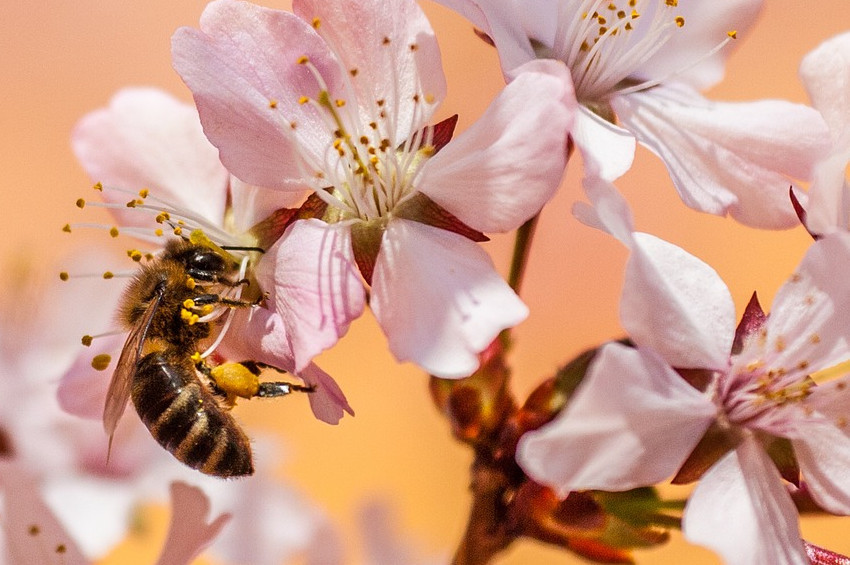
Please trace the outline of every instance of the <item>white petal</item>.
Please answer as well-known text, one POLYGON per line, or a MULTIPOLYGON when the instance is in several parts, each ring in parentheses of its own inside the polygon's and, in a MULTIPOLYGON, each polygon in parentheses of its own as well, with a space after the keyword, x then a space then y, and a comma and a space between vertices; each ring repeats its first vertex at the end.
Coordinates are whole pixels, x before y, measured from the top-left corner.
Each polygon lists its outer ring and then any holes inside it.
POLYGON ((575 121, 571 135, 576 147, 581 151, 587 175, 594 175, 610 181, 617 179, 625 173, 632 165, 636 144, 635 138, 629 131, 608 122, 597 116, 582 106, 576 114, 575 121))
MULTIPOLYGON (((118 92, 112 99, 109 106, 86 115, 76 126, 72 135, 72 146, 77 157, 94 182, 135 192, 144 188, 150 189, 152 196, 165 200, 184 210, 189 210, 217 225, 222 224, 227 194, 228 174, 219 160, 217 151, 204 136, 197 112, 191 105, 183 103, 163 92, 152 88, 128 88, 118 92)), ((114 214, 119 217, 122 225, 150 225, 148 215, 118 210, 114 214)), ((132 195, 105 191, 102 196, 122 204, 132 199, 132 195)))
POLYGON ((809 373, 838 364, 850 358, 850 327, 846 324, 850 316, 850 233, 834 233, 812 244, 795 273, 779 290, 774 300, 770 315, 766 323, 767 341, 765 346, 773 357, 771 368, 785 368, 787 372, 804 362, 809 373))
POLYGON ((736 449, 725 456, 705 474, 691 495, 683 519, 683 529, 685 536, 690 542, 708 547, 720 554, 728 565, 809 565, 797 523, 797 512, 777 470, 768 456, 752 437, 747 437, 736 449))
POLYGON ((623 490, 657 483, 674 474, 694 448, 715 416, 716 409, 710 400, 691 386, 654 353, 632 349, 615 342, 601 347, 581 384, 565 409, 554 421, 521 437, 516 459, 526 472, 536 480, 552 487, 563 497, 572 490, 594 489, 623 490))
POLYGON ((236 233, 245 232, 261 221, 267 218, 274 212, 283 208, 297 208, 304 199, 306 193, 273 190, 247 184, 235 177, 231 177, 231 189, 233 228, 236 233))
POLYGON ((629 335, 639 346, 651 348, 661 354, 670 365, 679 368, 697 368, 723 370, 727 369, 735 328, 735 307, 728 289, 715 270, 697 258, 674 245, 648 234, 635 233, 631 255, 626 266, 625 280, 620 305, 620 319, 629 335))
POLYGON ((485 232, 505 232, 516 228, 539 211, 558 189, 567 159, 567 139, 573 120, 576 104, 569 74, 562 64, 551 61, 536 61, 520 68, 520 73, 500 94, 476 123, 447 145, 423 167, 418 189, 472 228, 485 232))
POLYGON ((804 57, 799 70, 800 77, 808 93, 813 105, 824 117, 836 140, 842 133, 845 142, 850 142, 850 81, 850 33, 843 33, 827 40, 804 57))
POLYGON ((828 150, 828 131, 820 115, 811 108, 778 100, 765 100, 747 103, 717 103, 708 101, 683 84, 658 87, 612 99, 612 105, 623 125, 645 145, 662 158, 683 201, 692 208, 717 215, 730 214, 739 221, 754 227, 773 229, 793 227, 800 224, 788 195, 791 178, 809 179, 815 162, 828 150))
POLYGON ((586 193, 591 202, 592 206, 588 206, 582 202, 577 202, 573 207, 573 214, 584 224, 609 233, 628 247, 632 247, 634 226, 631 211, 626 201, 613 184, 600 178, 586 176, 582 183, 586 193))
POLYGON ((528 309, 497 273, 489 256, 475 243, 459 235, 411 221, 396 219, 389 223, 378 257, 373 278, 371 308, 388 338, 390 349, 399 360, 415 362, 430 373, 443 378, 458 378, 468 376, 479 367, 478 354, 504 329, 516 325, 527 317, 528 309))
POLYGON ((850 150, 831 154, 816 165, 808 195, 808 204, 806 208, 806 227, 814 233, 823 235, 837 231, 850 231, 850 187, 847 182, 846 175, 847 166, 850 161, 850 150))

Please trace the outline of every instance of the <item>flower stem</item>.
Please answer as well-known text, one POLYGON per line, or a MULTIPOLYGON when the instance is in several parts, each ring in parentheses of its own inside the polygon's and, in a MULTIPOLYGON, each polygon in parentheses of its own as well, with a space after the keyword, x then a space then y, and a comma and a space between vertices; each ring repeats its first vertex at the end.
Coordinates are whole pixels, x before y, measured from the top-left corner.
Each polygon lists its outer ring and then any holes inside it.
POLYGON ((539 212, 523 224, 517 229, 508 283, 515 292, 519 294, 528 260, 531 245, 539 218, 539 212))

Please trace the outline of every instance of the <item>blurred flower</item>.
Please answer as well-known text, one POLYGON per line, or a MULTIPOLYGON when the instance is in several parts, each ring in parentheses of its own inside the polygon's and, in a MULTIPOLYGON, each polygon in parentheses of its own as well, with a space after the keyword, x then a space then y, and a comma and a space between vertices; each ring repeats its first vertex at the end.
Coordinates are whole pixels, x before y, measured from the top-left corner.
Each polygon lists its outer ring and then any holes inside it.
POLYGON ((800 75, 814 107, 821 112, 829 128, 829 135, 832 145, 831 150, 822 157, 815 169, 814 177, 809 192, 809 204, 806 210, 806 224, 810 231, 817 234, 826 234, 838 230, 845 231, 850 230, 850 199, 846 177, 847 166, 850 161, 850 33, 844 33, 825 41, 803 59, 800 69, 800 75))
POLYGON ((814 499, 829 512, 850 514, 850 482, 845 471, 850 465, 850 438, 847 434, 849 376, 816 385, 812 375, 850 359, 847 320, 850 315, 850 274, 840 270, 850 263, 850 234, 834 234, 815 243, 775 298, 771 314, 766 320, 757 305, 750 305, 736 336, 734 304, 728 290, 713 269, 688 253, 649 234, 633 232, 627 208, 609 184, 590 183, 595 208, 578 207, 579 217, 612 233, 631 249, 620 307, 621 321, 637 348, 616 344, 603 346, 567 407, 553 422, 523 436, 516 459, 533 478, 555 488, 561 496, 578 489, 624 490, 661 481, 680 470, 711 426, 717 438, 707 452, 699 449, 696 476, 705 472, 686 506, 682 528, 688 540, 714 548, 730 563, 806 563, 795 508, 781 478, 797 482, 797 463, 814 499), (794 453, 786 458, 776 457, 786 439, 794 453), (688 381, 673 368, 688 369, 688 381), (782 460, 778 468, 772 457, 782 460))
MULTIPOLYGON (((162 227, 170 224, 177 235, 199 229, 219 246, 247 246, 270 245, 280 233, 275 231, 276 213, 295 202, 299 195, 269 191, 246 185, 231 177, 218 160, 217 152, 204 137, 195 109, 158 90, 135 88, 123 90, 116 94, 109 107, 90 113, 77 124, 72 137, 73 148, 82 165, 96 182, 105 202, 88 205, 109 207, 119 224, 113 233, 124 233, 151 243, 155 247, 162 246, 168 238, 162 227)), ((272 324, 269 320, 284 314, 259 307, 238 314, 219 349, 242 359, 250 358, 289 370, 293 369, 292 355, 281 324, 272 324)), ((107 355, 114 360, 123 340, 112 336, 95 345, 94 354, 76 365, 64 378, 60 390, 60 399, 69 411, 87 417, 101 417, 108 380, 93 370, 88 362, 91 357, 107 355)), ((330 423, 337 423, 345 411, 352 413, 344 395, 332 378, 314 365, 303 366, 298 375, 318 389, 308 397, 316 417, 330 423)), ((128 255, 140 263, 153 254, 130 249, 128 255)), ((113 367, 110 363, 100 365, 101 371, 113 367)), ((259 265, 272 260, 260 256, 259 265)), ((261 287, 273 284, 260 278, 261 287)))
POLYGON ((412 360, 434 375, 452 378, 469 375, 478 366, 478 354, 501 330, 525 319, 528 309, 498 275, 486 253, 473 242, 484 240, 483 232, 512 230, 537 213, 557 188, 566 161, 566 133, 572 123, 574 102, 569 78, 558 64, 539 62, 530 65, 501 93, 478 123, 450 143, 453 121, 428 125, 446 91, 437 44, 429 23, 415 1, 401 0, 390 8, 376 0, 295 1, 293 14, 228 0, 209 3, 201 19, 200 29, 180 28, 173 38, 174 65, 192 91, 208 136, 220 150, 223 163, 242 181, 283 190, 313 189, 318 212, 291 225, 282 239, 269 251, 265 268, 274 271, 271 301, 290 306, 282 317, 299 369, 340 338, 363 309, 365 297, 361 276, 371 285, 370 306, 388 338, 391 351, 399 360, 412 360))
POLYGON ((814 161, 825 151, 826 128, 817 113, 808 107, 775 100, 740 103, 720 103, 707 100, 698 93, 722 79, 727 42, 751 26, 761 7, 761 0, 737 0, 722 2, 677 2, 658 0, 607 2, 591 0, 437 0, 466 16, 472 23, 488 34, 497 47, 505 77, 513 77, 521 65, 538 57, 561 60, 569 67, 581 107, 571 134, 590 171, 612 181, 631 167, 636 139, 662 158, 683 201, 692 208, 717 215, 730 214, 740 222, 759 228, 789 228, 798 223, 788 197, 789 178, 809 179, 814 161))

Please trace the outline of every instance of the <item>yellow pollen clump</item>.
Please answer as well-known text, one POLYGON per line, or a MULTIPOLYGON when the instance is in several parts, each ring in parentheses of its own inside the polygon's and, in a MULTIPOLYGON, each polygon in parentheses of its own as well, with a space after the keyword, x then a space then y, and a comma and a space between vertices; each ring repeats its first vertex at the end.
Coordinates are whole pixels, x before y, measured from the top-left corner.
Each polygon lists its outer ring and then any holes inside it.
POLYGON ((731 30, 727 32, 727 36, 732 39, 737 39, 737 31, 735 30, 731 30))
POLYGON ((195 307, 195 302, 191 299, 186 299, 182 304, 185 309, 191 309, 195 307))
POLYGON ((70 224, 66 224, 62 227, 62 231, 67 233, 71 233, 71 228, 70 224))
POLYGON ((103 186, 101 182, 98 182, 93 185, 93 189, 102 192, 103 190, 103 186))
POLYGON ((181 319, 189 325, 193 325, 199 320, 199 316, 186 309, 181 309, 181 319))
POLYGON ((683 17, 679 16, 677 16, 674 21, 675 21, 676 25, 681 28, 682 27, 685 25, 685 20, 683 17))
POLYGON ((273 99, 269 100, 269 108, 273 109, 277 108, 278 104, 277 100, 273 99))
POLYGON ((115 274, 110 271, 105 271, 102 276, 104 280, 105 279, 108 280, 113 278, 115 274))
POLYGON ((78 208, 82 209, 84 208, 86 203, 85 199, 81 198, 80 198, 76 200, 75 204, 78 208))
POLYGON ((110 236, 114 238, 117 238, 119 235, 119 231, 117 227, 113 226, 109 231, 110 236))
POLYGON ((149 189, 147 188, 142 188, 138 193, 141 198, 146 198, 149 194, 149 189))
POLYGON ((200 352, 196 351, 190 357, 191 360, 196 364, 201 362, 202 358, 200 352))
POLYGON ((308 63, 310 59, 305 55, 301 55, 296 61, 296 63, 300 65, 304 65, 308 63))
POLYGON ((312 20, 311 24, 314 29, 319 29, 320 25, 321 25, 321 21, 319 17, 314 17, 312 20))
POLYGON ((155 235, 161 237, 164 233, 162 229, 160 228, 158 228, 154 230, 155 235))
POLYGON ((203 306, 202 305, 201 312, 204 316, 213 312, 215 308, 213 304, 208 304, 203 306))
POLYGON ((301 96, 300 98, 299 96, 298 103, 301 105, 305 104, 309 102, 309 98, 306 96, 301 96))
POLYGON ((100 354, 92 358, 91 365, 96 371, 102 371, 106 369, 111 361, 111 356, 108 354, 100 354))
POLYGON ((81 339, 81 341, 82 345, 88 347, 92 344, 93 340, 93 336, 89 335, 84 335, 81 339))
POLYGON ((346 103, 344 99, 336 99, 335 102, 335 104, 337 107, 341 107, 345 106, 346 103))
POLYGON ((196 281, 191 277, 187 277, 185 284, 188 289, 193 290, 197 285, 196 281))
POLYGON ((667 5, 671 7, 677 7, 678 5, 678 0, 666 0, 666 5, 667 5))
POLYGON ((59 273, 60 280, 65 281, 69 280, 69 273, 63 271, 59 273))

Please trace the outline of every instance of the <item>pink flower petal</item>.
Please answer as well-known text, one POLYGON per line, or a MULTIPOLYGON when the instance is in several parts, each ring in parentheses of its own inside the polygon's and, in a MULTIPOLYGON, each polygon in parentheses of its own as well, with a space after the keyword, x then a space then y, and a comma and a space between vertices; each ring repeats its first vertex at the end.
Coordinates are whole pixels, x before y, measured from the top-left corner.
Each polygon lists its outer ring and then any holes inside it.
POLYGON ((350 231, 347 226, 339 224, 330 225, 318 220, 296 221, 275 245, 265 253, 256 270, 261 287, 268 293, 267 302, 283 320, 297 373, 303 370, 317 354, 335 344, 347 331, 352 320, 360 316, 365 306, 365 292, 353 256, 350 231))
POLYGON ((576 104, 569 75, 562 64, 549 61, 536 61, 522 68, 516 79, 509 84, 474 125, 446 146, 424 166, 418 189, 472 228, 485 232, 505 232, 516 228, 539 211, 558 188, 566 163, 567 136, 572 125, 576 104))
POLYGON ((373 278, 371 308, 388 338, 390 350, 401 361, 413 361, 430 373, 443 378, 458 378, 468 376, 479 367, 478 354, 504 329, 519 324, 528 314, 528 309, 497 273, 490 258, 478 245, 459 235, 407 220, 395 219, 389 223, 382 243, 373 278))
POLYGON ((575 122, 571 135, 584 160, 586 175, 591 176, 597 176, 610 181, 619 178, 631 167, 634 157, 636 141, 633 135, 628 131, 604 120, 582 106, 575 116, 575 122))
POLYGON ((740 222, 755 227, 772 229, 787 228, 800 224, 788 195, 790 178, 810 178, 815 161, 828 149, 828 132, 820 115, 810 108, 782 101, 768 100, 746 103, 714 103, 703 98, 696 92, 681 84, 673 86, 662 86, 612 99, 612 105, 623 125, 645 145, 662 158, 683 201, 692 208, 717 215, 730 214, 740 222))
MULTIPOLYGON (((298 0, 293 3, 294 12, 306 22, 312 23, 315 17, 319 19, 318 33, 327 41, 347 70, 357 69, 356 76, 350 77, 356 96, 364 110, 373 110, 375 101, 384 100, 386 108, 395 113, 396 139, 403 140, 426 123, 438 103, 445 98, 446 86, 439 49, 431 26, 420 7, 413 1, 395 2, 390 10, 381 0, 298 0), (435 103, 424 106, 413 99, 415 95, 423 93, 435 103)), ((363 124, 369 123, 373 119, 364 114, 363 124)))
POLYGON ((526 472, 536 480, 552 487, 563 497, 573 490, 598 489, 618 491, 657 483, 673 475, 694 448, 713 419, 716 410, 711 400, 692 387, 653 352, 631 349, 615 342, 601 347, 581 384, 567 406, 555 420, 539 429, 525 434, 520 440, 516 459, 526 472))
POLYGON ((230 515, 222 514, 211 522, 207 522, 210 511, 210 504, 208 499, 199 488, 175 481, 171 486, 171 495, 172 517, 167 539, 156 565, 186 565, 192 562, 216 537, 230 519, 230 515))
MULTIPOLYGON (((123 204, 133 198, 133 192, 148 188, 152 195, 199 215, 215 224, 220 224, 223 219, 229 175, 219 161, 217 152, 204 135, 195 109, 159 90, 147 88, 128 88, 118 92, 107 107, 90 113, 77 123, 72 136, 72 146, 77 157, 93 181, 112 187, 130 190, 130 194, 104 191, 103 198, 123 204)), ((121 225, 150 225, 150 216, 134 211, 112 210, 121 225)))
POLYGON ((726 0, 722 2, 680 2, 676 13, 684 18, 685 25, 673 32, 669 41, 633 74, 648 79, 665 79, 669 77, 677 81, 682 81, 699 90, 707 89, 722 80, 725 70, 725 62, 736 46, 736 40, 708 58, 704 57, 727 38, 727 31, 737 31, 739 37, 743 37, 755 22, 762 8, 763 0, 726 0))
POLYGON ((632 247, 634 227, 631 211, 626 201, 613 184, 597 177, 586 177, 583 181, 583 187, 592 205, 581 202, 574 203, 573 214, 584 224, 606 232, 612 235, 626 246, 632 247))
POLYGON ((685 536, 690 542, 708 547, 720 554, 726 563, 733 565, 809 565, 797 523, 797 512, 774 464, 754 439, 748 435, 741 444, 717 463, 704 475, 691 495, 683 519, 683 529, 685 536))
POLYGON ((800 418, 796 424, 796 439, 793 440, 794 452, 800 465, 804 480, 816 502, 829 512, 845 515, 850 513, 850 481, 847 476, 847 471, 850 467, 850 437, 840 427, 839 421, 845 418, 847 394, 843 396, 844 403, 841 416, 834 416, 829 419, 821 417, 800 418))
POLYGON ((268 189, 247 184, 235 177, 231 177, 231 192, 233 220, 233 232, 242 233, 247 231, 258 223, 267 218, 275 211, 285 208, 297 208, 306 197, 306 188, 304 193, 293 191, 281 191, 268 189))
POLYGON ((4 497, 5 510, 2 525, 10 561, 16 565, 44 565, 54 560, 65 565, 89 565, 89 561, 85 558, 77 545, 40 496, 40 486, 25 470, 12 464, 4 462, 0 465, 0 483, 4 497))
POLYGON ((734 303, 728 289, 717 273, 710 266, 676 246, 648 234, 635 233, 631 257, 627 263, 620 309, 621 322, 631 338, 641 347, 648 347, 659 353, 672 367, 726 370, 736 327, 734 303))
POLYGON ((314 415, 317 419, 333 425, 338 424, 345 412, 354 417, 354 412, 341 389, 332 377, 315 364, 311 363, 300 373, 300 377, 308 384, 315 386, 316 390, 309 395, 310 404, 314 415))
POLYGON ((298 104, 301 96, 316 98, 321 87, 307 66, 297 64, 300 57, 307 56, 327 84, 332 98, 342 97, 342 72, 334 56, 312 26, 291 13, 261 7, 245 2, 218 0, 208 4, 201 18, 201 30, 180 27, 172 38, 172 54, 174 67, 192 91, 207 136, 220 151, 221 160, 232 173, 250 184, 278 189, 303 190, 300 180, 305 176, 304 164, 296 148, 296 144, 321 162, 332 140, 321 115, 308 104, 298 104))
POLYGON ((82 348, 79 355, 60 381, 57 393, 59 402, 62 409, 71 414, 85 418, 102 420, 107 389, 122 347, 126 338, 125 334, 96 339, 89 348, 82 348), (92 360, 96 355, 110 355, 112 361, 105 371, 97 371, 92 366, 92 360))

